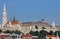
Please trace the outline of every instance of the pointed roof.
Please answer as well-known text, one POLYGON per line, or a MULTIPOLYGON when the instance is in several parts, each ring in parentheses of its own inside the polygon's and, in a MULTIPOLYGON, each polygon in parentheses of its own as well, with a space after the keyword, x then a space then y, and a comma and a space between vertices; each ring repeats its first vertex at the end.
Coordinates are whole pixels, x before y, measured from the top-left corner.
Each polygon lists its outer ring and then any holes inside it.
POLYGON ((4 10, 2 11, 6 11, 6 6, 4 2, 4 10))
POLYGON ((55 24, 53 20, 52 26, 55 26, 55 24))

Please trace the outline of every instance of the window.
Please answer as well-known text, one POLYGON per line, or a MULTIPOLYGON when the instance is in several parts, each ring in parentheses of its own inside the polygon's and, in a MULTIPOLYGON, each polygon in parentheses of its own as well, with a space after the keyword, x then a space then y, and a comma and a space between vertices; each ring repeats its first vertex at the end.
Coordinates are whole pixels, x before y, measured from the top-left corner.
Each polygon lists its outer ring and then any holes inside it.
POLYGON ((42 27, 42 29, 47 29, 44 27, 42 27))
POLYGON ((38 29, 37 25, 35 25, 35 28, 38 29))

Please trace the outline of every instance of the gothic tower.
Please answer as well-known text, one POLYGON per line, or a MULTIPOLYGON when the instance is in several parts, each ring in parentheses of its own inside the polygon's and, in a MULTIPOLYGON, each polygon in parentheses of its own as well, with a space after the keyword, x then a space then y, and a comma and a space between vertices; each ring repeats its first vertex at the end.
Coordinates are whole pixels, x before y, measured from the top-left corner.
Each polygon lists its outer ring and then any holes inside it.
POLYGON ((4 2, 4 4, 3 15, 2 22, 2 26, 4 26, 7 22, 7 17, 6 6, 4 2))

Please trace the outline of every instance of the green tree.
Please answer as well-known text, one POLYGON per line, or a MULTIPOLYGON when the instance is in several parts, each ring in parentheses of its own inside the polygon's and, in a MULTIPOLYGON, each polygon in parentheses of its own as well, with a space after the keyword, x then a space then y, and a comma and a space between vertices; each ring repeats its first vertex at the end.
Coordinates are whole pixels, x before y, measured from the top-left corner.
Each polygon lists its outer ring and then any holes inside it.
POLYGON ((59 31, 55 31, 54 34, 56 36, 58 32, 59 31))
POLYGON ((54 33, 55 32, 51 31, 47 34, 50 35, 54 35, 54 33))
POLYGON ((13 32, 16 34, 21 34, 22 32, 17 30, 13 32))
POLYGON ((35 32, 35 36, 38 36, 38 33, 40 32, 36 31, 35 32))
POLYGON ((58 35, 60 36, 60 31, 58 31, 58 35))
POLYGON ((60 31, 55 31, 54 34, 56 37, 58 33, 58 36, 60 36, 60 31))
POLYGON ((6 30, 5 33, 11 33, 11 31, 10 30, 6 30))
POLYGON ((28 32, 33 36, 35 36, 35 32, 33 31, 28 32))
POLYGON ((42 30, 40 31, 38 37, 39 35, 39 39, 46 39, 46 34, 47 36, 48 32, 44 30, 42 30))
POLYGON ((0 33, 2 33, 2 30, 0 28, 0 33))

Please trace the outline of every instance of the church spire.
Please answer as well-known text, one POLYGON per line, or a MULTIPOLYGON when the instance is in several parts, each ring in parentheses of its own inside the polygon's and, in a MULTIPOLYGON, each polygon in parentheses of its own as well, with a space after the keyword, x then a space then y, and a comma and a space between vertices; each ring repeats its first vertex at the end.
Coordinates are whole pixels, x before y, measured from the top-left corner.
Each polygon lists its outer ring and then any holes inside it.
POLYGON ((53 20, 52 26, 55 26, 55 24, 53 20))
POLYGON ((2 11, 6 11, 6 6, 4 2, 4 10, 2 11))
POLYGON ((6 6, 4 2, 4 4, 3 15, 2 22, 2 26, 4 26, 7 22, 7 17, 6 6))
POLYGON ((52 27, 52 28, 54 32, 57 31, 56 25, 55 24, 53 20, 52 27))

